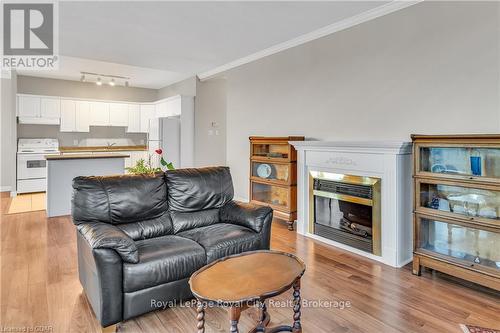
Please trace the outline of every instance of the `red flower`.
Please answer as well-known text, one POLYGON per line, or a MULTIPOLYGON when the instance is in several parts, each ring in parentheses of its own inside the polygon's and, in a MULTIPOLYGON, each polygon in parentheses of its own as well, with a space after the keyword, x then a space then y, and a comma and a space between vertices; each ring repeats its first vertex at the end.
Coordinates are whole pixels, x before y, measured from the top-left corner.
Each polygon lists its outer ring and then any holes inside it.
POLYGON ((156 149, 155 152, 159 155, 163 154, 162 153, 162 149, 156 149))

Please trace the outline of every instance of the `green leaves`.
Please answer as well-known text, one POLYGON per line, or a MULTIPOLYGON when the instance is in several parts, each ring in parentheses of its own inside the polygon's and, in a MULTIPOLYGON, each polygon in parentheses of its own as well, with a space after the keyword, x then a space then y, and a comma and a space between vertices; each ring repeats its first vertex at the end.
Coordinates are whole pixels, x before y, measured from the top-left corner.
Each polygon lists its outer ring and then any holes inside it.
POLYGON ((153 168, 149 162, 147 165, 144 159, 141 159, 137 161, 135 166, 125 168, 127 172, 131 173, 132 174, 152 174, 156 172, 160 172, 161 168, 153 168))
POLYGON ((163 155, 160 160, 161 165, 166 167, 169 170, 173 170, 176 168, 174 167, 172 162, 167 162, 163 157, 163 155))

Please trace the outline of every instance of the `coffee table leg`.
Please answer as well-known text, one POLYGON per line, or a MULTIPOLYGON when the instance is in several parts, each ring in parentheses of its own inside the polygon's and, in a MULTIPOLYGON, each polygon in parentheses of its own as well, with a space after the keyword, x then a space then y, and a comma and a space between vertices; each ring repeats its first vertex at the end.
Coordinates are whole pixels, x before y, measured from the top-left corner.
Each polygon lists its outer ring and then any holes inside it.
POLYGON ((300 280, 301 279, 297 280, 293 286, 293 290, 294 305, 293 309, 294 313, 293 320, 294 318, 293 329, 292 333, 301 333, 302 331, 300 319, 301 315, 301 306, 300 285, 300 280))
POLYGON ((230 322, 231 326, 230 329, 230 333, 239 333, 238 327, 238 323, 240 318, 241 312, 241 308, 239 307, 231 307, 229 310, 230 318, 230 322))
POLYGON ((197 314, 197 333, 205 333, 205 326, 204 328, 205 322, 205 305, 203 302, 199 301, 197 303, 197 310, 196 308, 197 314))

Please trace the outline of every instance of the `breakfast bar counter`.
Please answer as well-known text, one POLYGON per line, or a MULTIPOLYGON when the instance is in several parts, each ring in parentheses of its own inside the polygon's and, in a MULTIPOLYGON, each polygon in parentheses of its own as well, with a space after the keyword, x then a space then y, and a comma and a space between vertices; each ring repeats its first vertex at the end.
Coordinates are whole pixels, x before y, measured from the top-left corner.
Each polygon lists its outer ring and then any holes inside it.
POLYGON ((111 175, 124 174, 125 160, 130 155, 122 153, 95 153, 93 154, 84 153, 80 154, 57 154, 45 155, 47 162, 47 216, 51 217, 71 214, 72 184, 74 178, 80 176, 106 176, 111 175))

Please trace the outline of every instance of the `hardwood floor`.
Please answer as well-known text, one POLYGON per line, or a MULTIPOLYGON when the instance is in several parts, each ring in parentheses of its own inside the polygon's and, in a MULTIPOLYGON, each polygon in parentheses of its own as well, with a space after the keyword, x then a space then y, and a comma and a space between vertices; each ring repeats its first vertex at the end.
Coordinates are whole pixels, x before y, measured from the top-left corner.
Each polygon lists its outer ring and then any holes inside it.
MULTIPOLYGON (((302 307, 302 323, 304 333, 339 332, 460 332, 459 324, 464 323, 500 329, 500 296, 497 292, 477 287, 467 287, 440 274, 423 273, 422 277, 413 276, 409 267, 395 269, 297 235, 293 232, 289 232, 284 224, 275 223, 273 227, 272 248, 297 254, 307 265, 306 273, 302 280, 302 300, 350 302, 350 306, 339 307, 332 303, 330 307, 302 307)), ((74 228, 69 217, 47 219, 44 211, 9 215, 4 215, 10 199, 2 195, 0 232, 1 236, 1 328, 43 327, 37 331, 68 332, 98 332, 100 328, 81 289, 77 274, 76 238, 74 228), (43 330, 46 325, 51 328, 43 330)), ((118 332, 196 332, 196 307, 177 307, 158 311, 119 324, 118 332)), ((206 313, 206 332, 228 332, 229 328, 226 311, 222 309, 208 309, 206 313)), ((272 325, 291 322, 293 312, 291 307, 279 307, 268 305, 272 325)), ((240 323, 240 331, 245 332, 257 319, 257 312, 253 309, 243 312, 240 323)), ((284 301, 291 299, 291 291, 274 299, 284 301)))

